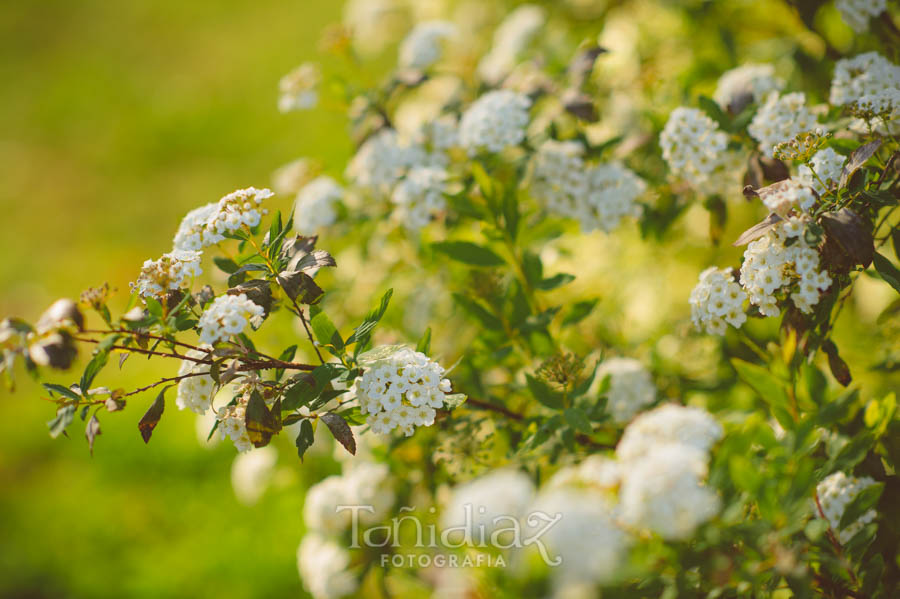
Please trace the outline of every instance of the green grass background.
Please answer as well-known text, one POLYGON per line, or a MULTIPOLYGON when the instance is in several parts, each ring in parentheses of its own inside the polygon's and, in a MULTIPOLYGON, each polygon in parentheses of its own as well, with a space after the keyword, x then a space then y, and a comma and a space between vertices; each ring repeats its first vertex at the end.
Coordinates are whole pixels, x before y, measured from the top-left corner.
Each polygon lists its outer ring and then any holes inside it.
MULTIPOLYGON (((333 166, 350 151, 343 117, 322 112, 281 115, 276 110, 278 77, 304 60, 315 59, 321 28, 339 17, 340 3, 305 0, 142 0, 122 2, 103 0, 7 0, 0 5, 0 258, 0 315, 17 315, 33 321, 55 297, 76 297, 82 289, 107 281, 120 292, 112 305, 120 305, 142 261, 166 252, 183 213, 241 186, 268 186, 273 167, 311 152, 333 166)), ((229 485, 233 449, 223 444, 209 451, 198 447, 192 416, 170 410, 149 446, 140 442, 136 424, 151 397, 135 396, 126 412, 104 416, 94 458, 90 457, 77 419, 67 439, 51 440, 44 431, 53 407, 38 400, 38 388, 20 372, 18 392, 0 394, 0 597, 290 597, 302 594, 294 557, 302 533, 302 497, 296 483, 268 493, 253 509, 238 504, 229 485)), ((145 381, 161 367, 131 360, 122 385, 145 381)), ((300 463, 283 447, 281 465, 295 480, 305 476, 300 463)))

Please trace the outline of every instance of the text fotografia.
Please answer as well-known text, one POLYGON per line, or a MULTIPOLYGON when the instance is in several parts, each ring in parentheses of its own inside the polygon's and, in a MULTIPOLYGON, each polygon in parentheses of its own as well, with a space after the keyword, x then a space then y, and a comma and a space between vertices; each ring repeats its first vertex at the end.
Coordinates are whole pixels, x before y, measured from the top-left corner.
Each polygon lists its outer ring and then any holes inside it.
MULTIPOLYGON (((474 548, 505 550, 534 547, 548 566, 559 566, 562 562, 561 556, 552 555, 542 540, 543 536, 563 518, 562 513, 551 514, 535 510, 520 518, 506 513, 486 518, 486 507, 464 504, 462 521, 451 526, 439 527, 436 523, 424 524, 418 515, 410 514, 416 508, 400 507, 401 515, 393 517, 388 524, 363 528, 360 522, 361 514, 375 512, 374 507, 367 505, 339 505, 335 508, 338 513, 349 512, 351 516, 351 537, 350 548, 409 548, 439 550, 474 548), (405 536, 401 540, 401 528, 405 536)), ((396 552, 382 555, 382 565, 390 563, 398 567, 405 565, 447 567, 505 567, 506 563, 502 555, 479 554, 474 556, 449 554, 403 554, 396 552)))

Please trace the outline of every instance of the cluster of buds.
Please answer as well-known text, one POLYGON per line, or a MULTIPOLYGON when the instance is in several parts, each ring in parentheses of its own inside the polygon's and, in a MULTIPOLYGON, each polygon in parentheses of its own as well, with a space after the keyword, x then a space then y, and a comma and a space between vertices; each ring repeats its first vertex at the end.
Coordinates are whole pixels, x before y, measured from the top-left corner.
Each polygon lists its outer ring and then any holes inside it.
POLYGON ((789 140, 776 145, 774 149, 774 158, 785 161, 790 160, 808 163, 819 149, 823 148, 832 134, 823 130, 821 127, 815 130, 801 133, 789 140))

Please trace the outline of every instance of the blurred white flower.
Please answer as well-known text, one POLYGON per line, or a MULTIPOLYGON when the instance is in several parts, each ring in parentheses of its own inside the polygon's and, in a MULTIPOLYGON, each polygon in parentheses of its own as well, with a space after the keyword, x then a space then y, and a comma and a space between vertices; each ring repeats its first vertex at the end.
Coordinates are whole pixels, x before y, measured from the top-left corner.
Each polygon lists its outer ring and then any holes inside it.
POLYGON ((232 487, 236 497, 242 504, 250 506, 255 504, 266 490, 271 481, 278 454, 274 448, 267 446, 249 451, 236 456, 232 464, 231 477, 232 487))

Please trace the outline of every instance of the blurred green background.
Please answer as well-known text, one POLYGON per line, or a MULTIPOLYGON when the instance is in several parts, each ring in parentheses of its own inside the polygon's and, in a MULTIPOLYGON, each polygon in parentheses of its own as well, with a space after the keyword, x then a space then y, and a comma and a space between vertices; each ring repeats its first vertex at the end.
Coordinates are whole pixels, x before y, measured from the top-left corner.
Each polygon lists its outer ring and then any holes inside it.
MULTIPOLYGON (((276 108, 278 78, 303 60, 315 59, 321 29, 339 17, 340 3, 303 0, 139 0, 121 3, 104 0, 7 0, 0 4, 0 206, 0 313, 34 320, 52 300, 107 281, 120 291, 111 305, 120 307, 141 263, 170 249, 173 234, 183 213, 243 186, 268 186, 273 168, 310 152, 332 165, 350 151, 343 116, 324 112, 279 114, 276 108)), ((193 415, 171 413, 147 447, 140 442, 136 425, 149 398, 136 396, 129 411, 104 417, 94 457, 90 457, 77 420, 66 439, 51 440, 44 431, 52 410, 20 369, 17 393, 0 392, 0 528, 0 597, 289 597, 303 594, 294 559, 301 534, 301 498, 296 484, 284 492, 270 492, 252 509, 239 504, 231 491, 230 468, 235 451, 223 444, 206 451, 197 445, 193 415)), ((122 384, 148 379, 150 367, 133 360, 122 384)), ((282 477, 301 477, 301 464, 282 450, 282 477)))

